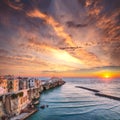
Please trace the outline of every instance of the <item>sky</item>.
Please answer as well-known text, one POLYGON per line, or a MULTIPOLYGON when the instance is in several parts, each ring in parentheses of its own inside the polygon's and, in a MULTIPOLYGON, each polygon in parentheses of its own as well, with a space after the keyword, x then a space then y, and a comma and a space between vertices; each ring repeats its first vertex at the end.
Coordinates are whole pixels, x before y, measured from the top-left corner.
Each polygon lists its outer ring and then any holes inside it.
POLYGON ((25 76, 58 76, 85 77, 100 76, 104 74, 108 74, 112 76, 120 76, 120 0, 1 0, 0 5, 0 75, 11 74, 25 76))

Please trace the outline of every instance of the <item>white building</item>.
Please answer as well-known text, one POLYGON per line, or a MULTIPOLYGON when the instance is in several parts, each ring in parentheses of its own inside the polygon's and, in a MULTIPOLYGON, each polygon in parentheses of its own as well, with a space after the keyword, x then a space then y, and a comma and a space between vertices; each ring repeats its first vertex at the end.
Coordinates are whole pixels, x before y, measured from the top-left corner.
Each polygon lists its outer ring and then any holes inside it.
POLYGON ((28 80, 29 88, 33 88, 35 86, 35 82, 33 78, 29 78, 28 80))
POLYGON ((41 81, 39 79, 33 78, 29 78, 28 80, 29 88, 39 88, 41 85, 41 81))

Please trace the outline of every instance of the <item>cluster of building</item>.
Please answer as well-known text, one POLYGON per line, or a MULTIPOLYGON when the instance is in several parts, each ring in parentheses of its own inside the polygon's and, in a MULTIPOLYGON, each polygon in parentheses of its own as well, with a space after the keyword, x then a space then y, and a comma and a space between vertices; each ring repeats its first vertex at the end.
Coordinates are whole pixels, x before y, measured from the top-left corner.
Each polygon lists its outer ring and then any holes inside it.
POLYGON ((0 116, 2 116, 6 114, 7 112, 7 115, 15 115, 20 114, 21 110, 22 110, 27 107, 28 104, 32 104, 30 103, 34 100, 32 99, 36 99, 40 97, 40 93, 42 90, 42 85, 41 80, 40 80, 36 78, 20 77, 16 77, 9 75, 5 75, 7 76, 0 76, 0 116))
POLYGON ((0 76, 0 117, 3 116, 12 117, 18 115, 24 110, 29 107, 32 106, 34 107, 34 105, 37 101, 40 96, 40 94, 42 91, 62 85, 65 83, 62 79, 54 77, 48 80, 39 80, 39 78, 20 77, 15 77, 11 75, 7 75, 5 76, 0 76))
POLYGON ((41 81, 40 80, 35 78, 21 77, 15 77, 11 75, 7 75, 5 76, 0 76, 0 96, 1 94, 5 94, 8 93, 6 94, 13 92, 19 92, 17 91, 33 88, 39 88, 41 85, 41 81))

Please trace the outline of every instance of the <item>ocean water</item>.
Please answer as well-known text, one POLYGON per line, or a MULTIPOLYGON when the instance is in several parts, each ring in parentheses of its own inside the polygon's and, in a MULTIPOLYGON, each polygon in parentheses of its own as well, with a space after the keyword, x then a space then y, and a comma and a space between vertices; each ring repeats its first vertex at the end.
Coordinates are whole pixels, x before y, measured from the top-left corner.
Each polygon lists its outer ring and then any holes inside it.
POLYGON ((107 98, 96 96, 94 94, 94 92, 93 92, 79 88, 74 87, 77 86, 82 86, 91 88, 95 89, 100 90, 101 93, 105 93, 110 95, 114 95, 115 96, 120 97, 120 79, 114 79, 109 81, 107 80, 98 79, 92 78, 93 79, 83 78, 65 78, 63 79, 67 82, 63 86, 43 92, 40 98, 40 104, 36 107, 38 108, 38 112, 37 112, 28 118, 27 120, 120 120, 120 101, 114 100, 107 98), (48 108, 42 109, 41 110, 40 105, 44 105, 49 105, 48 108))

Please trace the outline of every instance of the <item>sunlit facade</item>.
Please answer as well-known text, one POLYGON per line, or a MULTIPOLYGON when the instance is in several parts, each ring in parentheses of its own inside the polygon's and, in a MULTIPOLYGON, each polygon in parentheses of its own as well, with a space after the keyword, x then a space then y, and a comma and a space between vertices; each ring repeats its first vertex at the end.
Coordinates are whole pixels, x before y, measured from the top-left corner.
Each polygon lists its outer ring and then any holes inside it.
POLYGON ((7 85, 8 81, 8 80, 3 77, 0 77, 0 94, 6 94, 8 91, 8 83, 7 85))

